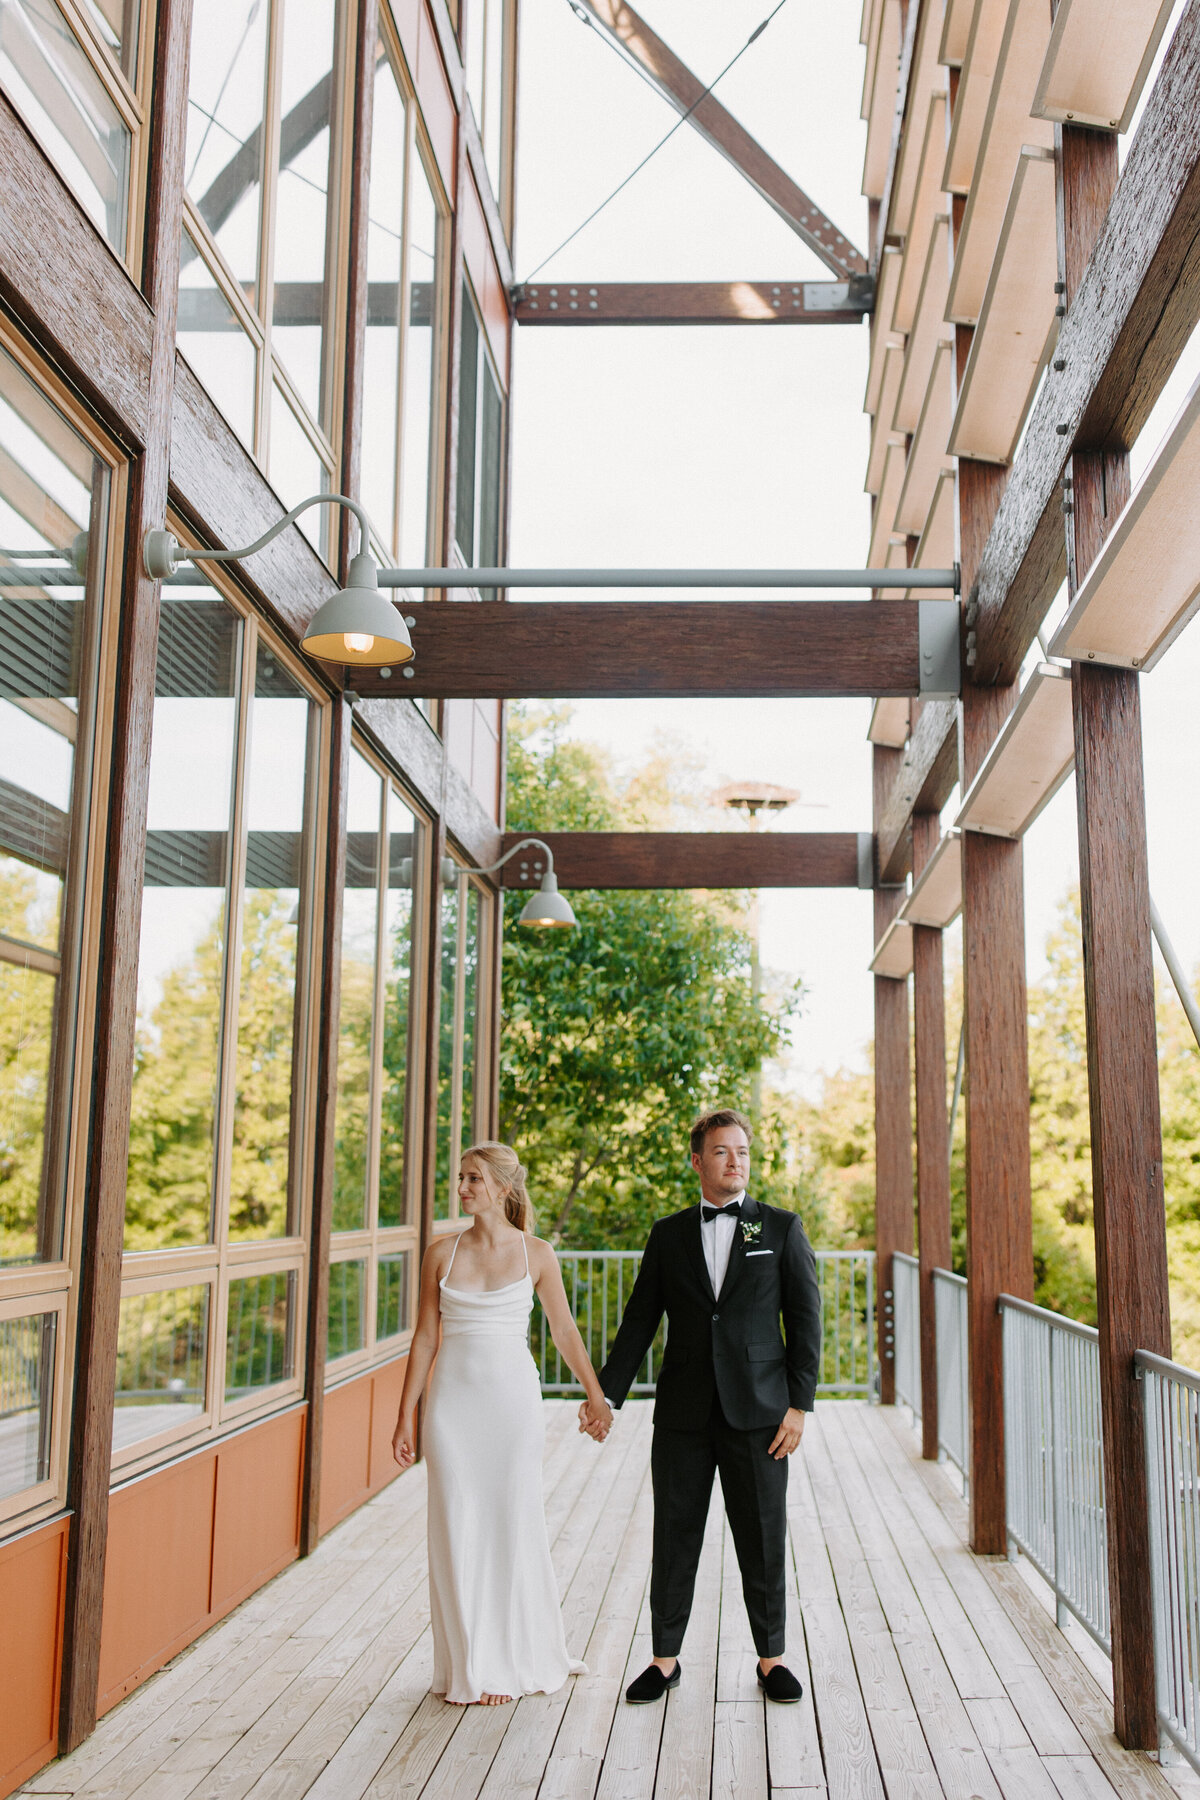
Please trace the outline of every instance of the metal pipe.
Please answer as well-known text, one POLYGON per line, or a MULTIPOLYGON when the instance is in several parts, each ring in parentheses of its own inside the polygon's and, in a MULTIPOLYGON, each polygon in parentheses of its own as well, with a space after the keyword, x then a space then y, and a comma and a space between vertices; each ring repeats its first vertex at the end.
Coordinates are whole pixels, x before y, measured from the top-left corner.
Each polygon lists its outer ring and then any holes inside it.
POLYGON ((670 569, 381 568, 378 573, 379 587, 413 589, 486 588, 854 588, 959 589, 959 570, 954 569, 670 569))
POLYGON ((1150 911, 1152 930, 1198 1045, 1200 1047, 1200 1008, 1191 989, 1173 945, 1167 934, 1155 902, 1151 896, 1150 911))

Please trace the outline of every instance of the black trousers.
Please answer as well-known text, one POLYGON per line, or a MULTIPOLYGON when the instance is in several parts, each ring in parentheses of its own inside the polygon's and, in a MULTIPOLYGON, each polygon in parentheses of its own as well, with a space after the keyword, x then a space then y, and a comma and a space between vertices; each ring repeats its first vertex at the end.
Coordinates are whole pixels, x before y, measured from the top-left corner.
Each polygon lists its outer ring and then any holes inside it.
POLYGON ((730 1426, 716 1401, 707 1427, 690 1432, 654 1426, 651 1463, 654 1500, 653 1560, 651 1582, 652 1643, 654 1656, 678 1656, 689 1618, 715 1471, 719 1471, 724 1501, 738 1559, 745 1603, 759 1657, 783 1655, 786 1623, 786 1499, 789 1459, 774 1460, 767 1452, 778 1427, 741 1431, 730 1426))

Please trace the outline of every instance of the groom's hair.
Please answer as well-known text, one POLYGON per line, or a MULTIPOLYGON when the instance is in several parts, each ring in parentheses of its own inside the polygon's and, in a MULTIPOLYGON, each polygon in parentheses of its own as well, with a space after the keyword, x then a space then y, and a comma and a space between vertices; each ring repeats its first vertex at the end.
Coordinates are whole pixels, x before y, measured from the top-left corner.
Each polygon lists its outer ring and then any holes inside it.
POLYGON ((691 1154, 702 1155, 707 1136, 712 1130, 730 1127, 740 1127, 750 1143, 753 1137, 751 1121, 743 1114, 733 1108, 718 1108, 701 1115, 690 1128, 689 1138, 691 1154))

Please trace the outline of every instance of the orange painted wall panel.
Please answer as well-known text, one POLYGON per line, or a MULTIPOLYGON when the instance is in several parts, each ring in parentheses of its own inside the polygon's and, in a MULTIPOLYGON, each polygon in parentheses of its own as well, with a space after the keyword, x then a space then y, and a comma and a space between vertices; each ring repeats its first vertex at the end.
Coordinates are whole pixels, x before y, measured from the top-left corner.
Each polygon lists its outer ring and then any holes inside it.
POLYGON ((510 318, 503 285, 492 251, 482 203, 472 175, 468 172, 460 204, 460 217, 464 255, 502 387, 507 388, 508 380, 510 318))
POLYGON ((0 1547, 0 1745, 0 1796, 7 1795, 53 1758, 57 1747, 57 1720, 68 1521, 62 1518, 25 1534, 0 1547))
POLYGON ((369 1496, 372 1378, 369 1373, 328 1392, 324 1408, 319 1507, 320 1530, 325 1532, 351 1512, 369 1496))
POLYGON ((299 1407, 231 1439, 219 1449, 212 1563, 210 1611, 219 1617, 291 1562, 299 1554, 300 1490, 305 1414, 299 1407))
POLYGON ((400 1473, 392 1452, 391 1442, 395 1427, 408 1359, 407 1354, 375 1370, 373 1374, 374 1388, 369 1466, 369 1484, 373 1494, 400 1473))

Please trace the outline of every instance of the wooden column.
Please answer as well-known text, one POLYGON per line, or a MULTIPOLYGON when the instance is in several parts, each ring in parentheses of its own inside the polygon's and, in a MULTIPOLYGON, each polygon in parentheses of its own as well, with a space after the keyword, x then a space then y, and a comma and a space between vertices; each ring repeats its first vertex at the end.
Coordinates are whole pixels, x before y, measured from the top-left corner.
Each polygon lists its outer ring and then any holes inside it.
POLYGON ((337 1074, 340 1016, 341 937, 346 864, 346 829, 352 714, 349 699, 336 699, 331 706, 326 854, 322 911, 323 947, 320 968, 320 1013, 314 1147, 314 1181, 309 1223, 309 1264, 304 1389, 308 1405, 302 1471, 300 1552, 303 1557, 316 1549, 320 1535, 319 1509, 327 1339, 330 1240, 335 1176, 337 1074))
MULTIPOLYGON (((1116 1733, 1131 1749, 1158 1747, 1141 1390, 1134 1377, 1133 1352, 1139 1348, 1170 1356, 1170 1329, 1157 1054, 1138 675, 1133 671, 1083 664, 1072 669, 1100 1360, 1100 1373, 1116 1733)), ((1118 177, 1116 138, 1068 126, 1059 133, 1059 251, 1070 304, 1118 177)), ((1068 515, 1068 579, 1071 592, 1086 573, 1130 492, 1129 460, 1123 446, 1077 447, 1072 454, 1073 512, 1068 515)))
MULTIPOLYGON (((895 1403, 894 1310, 893 1254, 898 1251, 911 1254, 913 1246, 913 1164, 910 1083, 908 981, 876 976, 874 982, 876 1183, 875 1224, 878 1353, 881 1403, 895 1403)), ((890 788, 901 752, 875 745, 873 755, 876 818, 890 788)), ((874 934, 877 942, 905 899, 903 889, 876 888, 874 895, 874 934)))
MULTIPOLYGON (((936 1461, 938 1454, 936 1323, 933 1269, 951 1266, 950 1170, 946 1082, 943 935, 941 929, 913 926, 913 982, 917 1195, 917 1236, 919 1261, 922 1455, 936 1461)), ((913 874, 918 876, 939 843, 940 827, 936 813, 913 815, 913 874)))
POLYGON ((104 871, 92 1130, 84 1219, 67 1503, 70 1517, 59 1727, 60 1751, 69 1752, 91 1732, 96 1722, 134 1043, 149 770, 159 625, 160 588, 142 570, 141 545, 144 532, 165 521, 168 493, 191 0, 159 0, 156 25, 143 286, 154 313, 145 444, 132 462, 120 628, 107 863, 104 871))

